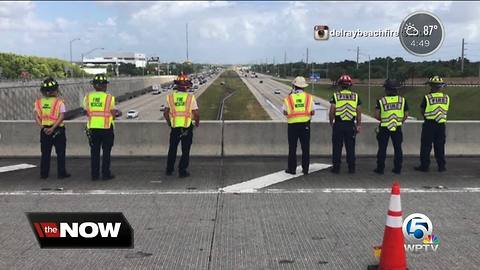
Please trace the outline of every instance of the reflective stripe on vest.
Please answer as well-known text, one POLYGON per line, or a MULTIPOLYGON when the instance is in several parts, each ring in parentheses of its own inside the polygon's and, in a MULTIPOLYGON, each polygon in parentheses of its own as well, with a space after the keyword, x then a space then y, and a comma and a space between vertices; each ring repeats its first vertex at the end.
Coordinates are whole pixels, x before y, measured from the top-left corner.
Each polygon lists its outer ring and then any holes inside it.
POLYGON ((334 95, 336 109, 335 110, 335 115, 339 117, 344 121, 349 121, 353 120, 353 118, 357 116, 358 96, 357 94, 348 90, 341 90, 340 92, 336 92, 334 95))
POLYGON ((388 130, 392 131, 396 131, 397 127, 401 126, 403 121, 404 116, 405 100, 402 96, 387 96, 380 99, 380 116, 381 120, 380 127, 387 127, 388 130))
POLYGON ((170 120, 172 128, 182 127, 185 128, 189 127, 191 125, 192 115, 192 109, 191 107, 193 98, 190 94, 182 92, 176 92, 167 96, 167 101, 169 106, 169 110, 170 120))
MULTIPOLYGON (((60 108, 63 103, 61 99, 57 98, 40 98, 42 99, 38 99, 35 103, 37 114, 41 120, 42 125, 47 126, 51 126, 55 124, 59 117, 61 112, 60 113, 60 108)), ((64 126, 63 122, 62 124, 61 122, 60 126, 64 126)))
POLYGON ((312 96, 303 92, 295 94, 291 94, 283 101, 286 105, 287 109, 287 113, 288 123, 303 123, 307 122, 311 120, 311 112, 310 110, 312 102, 312 96))
POLYGON ((96 93, 91 93, 86 96, 85 109, 87 112, 88 119, 87 126, 88 128, 101 129, 109 129, 113 122, 113 117, 111 113, 111 104, 113 99, 112 95, 101 92, 94 92, 96 93), (98 108, 92 108, 90 104, 96 102, 103 104, 98 108), (98 98, 102 100, 91 100, 91 98, 98 98), (103 95, 99 93, 105 94, 103 95))
POLYGON ((450 100, 448 95, 441 93, 431 93, 425 96, 426 102, 426 106, 424 115, 426 120, 434 120, 439 123, 445 123, 447 120, 447 115, 449 107, 450 100))

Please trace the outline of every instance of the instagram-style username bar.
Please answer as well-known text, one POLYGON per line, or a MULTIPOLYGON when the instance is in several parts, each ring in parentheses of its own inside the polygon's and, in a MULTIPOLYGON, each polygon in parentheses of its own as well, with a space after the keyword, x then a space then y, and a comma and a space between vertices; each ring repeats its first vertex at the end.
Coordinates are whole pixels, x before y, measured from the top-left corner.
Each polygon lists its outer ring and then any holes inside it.
POLYGON ((387 29, 369 30, 362 30, 358 29, 354 30, 349 30, 339 29, 341 30, 333 29, 329 29, 329 27, 325 25, 318 25, 314 27, 314 38, 317 40, 327 40, 331 37, 338 38, 349 38, 353 39, 362 38, 390 38, 399 36, 399 32, 396 30, 387 29))

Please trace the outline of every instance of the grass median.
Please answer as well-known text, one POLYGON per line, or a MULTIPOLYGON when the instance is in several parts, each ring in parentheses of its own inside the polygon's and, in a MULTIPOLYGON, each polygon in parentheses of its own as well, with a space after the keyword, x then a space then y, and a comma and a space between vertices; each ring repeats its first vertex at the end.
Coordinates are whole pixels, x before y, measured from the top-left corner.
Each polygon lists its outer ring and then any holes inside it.
MULTIPOLYGON (((450 96, 451 100, 448 116, 449 120, 480 120, 480 109, 477 104, 480 104, 480 87, 455 87, 446 87, 444 92, 450 96)), ((423 119, 420 108, 421 103, 425 94, 429 92, 428 86, 422 87, 415 87, 407 86, 399 89, 399 94, 405 97, 408 103, 410 115, 419 119, 423 119)), ((385 94, 383 87, 377 86, 371 86, 370 95, 370 110, 368 107, 368 86, 356 86, 354 85, 352 89, 358 93, 360 98, 362 101, 362 109, 366 114, 371 115, 374 113, 377 100, 385 94)), ((326 100, 330 99, 335 89, 331 85, 314 85, 313 90, 311 84, 306 90, 306 91, 326 100)), ((276 80, 290 86, 292 83, 284 81, 276 80)))
POLYGON ((235 71, 231 70, 227 70, 218 77, 218 79, 213 82, 198 99, 199 106, 201 113, 201 118, 205 120, 217 120, 218 114, 222 100, 231 93, 235 93, 231 97, 226 100, 224 106, 224 120, 270 120, 268 115, 248 88, 243 82, 235 71))

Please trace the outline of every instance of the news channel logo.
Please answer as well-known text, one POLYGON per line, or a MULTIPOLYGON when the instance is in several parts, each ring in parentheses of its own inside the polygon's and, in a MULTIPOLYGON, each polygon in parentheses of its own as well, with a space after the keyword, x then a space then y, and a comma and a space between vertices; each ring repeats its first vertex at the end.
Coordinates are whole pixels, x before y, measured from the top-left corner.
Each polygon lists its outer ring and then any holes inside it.
POLYGON ((434 251, 438 250, 439 240, 438 236, 433 234, 433 225, 430 219, 426 215, 419 213, 415 213, 408 216, 404 221, 402 226, 402 230, 407 243, 405 245, 405 249, 408 251, 434 251))
POLYGON ((317 40, 328 40, 329 38, 329 27, 326 25, 315 25, 314 28, 314 39, 317 40))

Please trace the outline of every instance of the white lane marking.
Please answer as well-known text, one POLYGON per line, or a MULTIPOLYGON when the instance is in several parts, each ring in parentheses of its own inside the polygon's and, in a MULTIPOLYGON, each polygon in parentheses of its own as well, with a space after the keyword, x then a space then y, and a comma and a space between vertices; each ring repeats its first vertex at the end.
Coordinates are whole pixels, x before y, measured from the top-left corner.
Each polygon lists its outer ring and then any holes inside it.
MULTIPOLYGON (((285 172, 281 171, 263 176, 256 178, 243 182, 225 187, 220 189, 220 191, 228 193, 254 192, 259 189, 278 183, 304 175, 301 173, 302 169, 300 165, 296 169, 296 175, 292 175, 285 172)), ((324 169, 331 167, 331 165, 327 164, 317 163, 313 163, 315 164, 310 164, 309 171, 311 173, 324 169)))
POLYGON ((283 117, 284 116, 282 112, 267 98, 265 98, 266 102, 274 109, 275 109, 276 112, 283 117))
POLYGON ((57 196, 74 195, 82 196, 85 195, 180 195, 217 194, 219 193, 218 190, 187 191, 179 190, 166 191, 156 190, 97 190, 75 191, 71 190, 57 191, 49 191, 27 190, 21 191, 0 192, 0 196, 13 195, 13 196, 24 195, 38 195, 42 196, 47 195, 59 195, 57 196))
MULTIPOLYGON (((322 189, 296 189, 292 190, 274 189, 266 189, 264 193, 344 193, 348 194, 355 193, 391 193, 391 188, 324 188, 322 189)), ((401 188, 401 193, 476 193, 480 192, 480 187, 466 187, 462 188, 457 188, 447 189, 449 188, 441 189, 435 189, 413 188, 401 188)))
MULTIPOLYGON (((22 190, 24 191, 8 191, 0 192, 0 196, 8 196, 35 195, 46 196, 55 195, 59 196, 72 195, 82 196, 87 195, 134 195, 192 195, 215 194, 222 193, 218 190, 197 190, 193 191, 177 190, 168 191, 156 190, 97 190, 75 191, 71 190, 55 191, 22 190)), ((292 190, 276 189, 252 190, 240 192, 231 192, 244 194, 253 193, 260 194, 264 193, 277 194, 309 194, 320 193, 337 194, 368 193, 382 193, 389 194, 392 190, 389 188, 325 188, 321 189, 296 189, 292 190)), ((401 194, 410 193, 426 193, 430 194, 441 193, 480 193, 480 187, 466 187, 462 188, 442 189, 401 188, 401 194)))
POLYGON ((26 169, 37 167, 35 165, 27 164, 16 164, 18 165, 14 165, 8 166, 0 167, 0 173, 12 171, 26 169))

